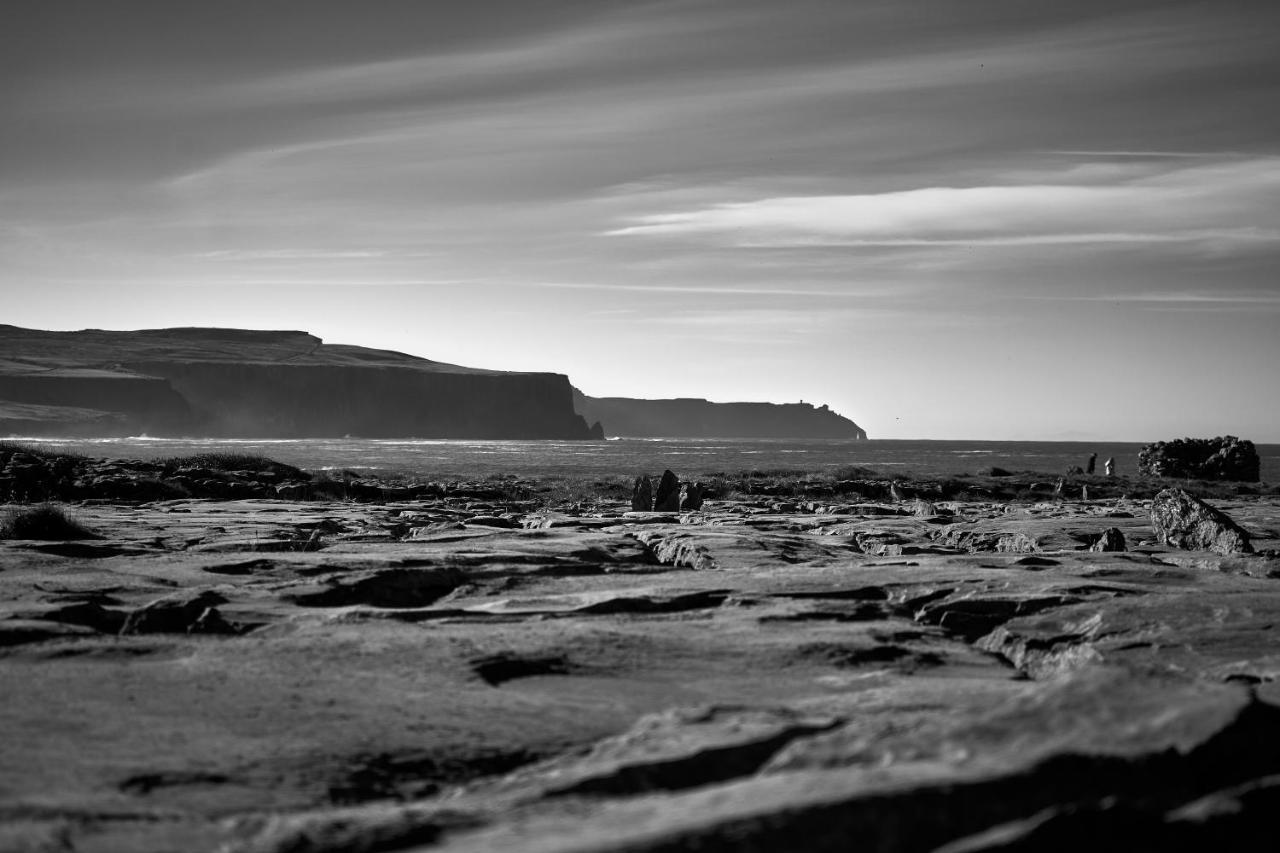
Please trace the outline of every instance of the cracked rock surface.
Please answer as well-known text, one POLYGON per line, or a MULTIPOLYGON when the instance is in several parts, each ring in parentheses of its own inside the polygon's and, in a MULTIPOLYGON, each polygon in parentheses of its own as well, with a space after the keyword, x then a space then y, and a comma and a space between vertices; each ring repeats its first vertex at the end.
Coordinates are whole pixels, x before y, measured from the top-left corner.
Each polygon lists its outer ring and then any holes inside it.
POLYGON ((1250 538, 1256 554, 1178 549, 1152 531, 1150 500, 803 504, 714 499, 697 511, 633 512, 630 500, 549 509, 468 495, 376 503, 239 499, 84 504, 75 517, 103 538, 82 542, 0 541, 0 849, 42 851, 582 851, 773 850, 976 851, 1090 848, 1188 850, 1252 842, 1280 796, 1280 499, 1248 496, 1214 503, 1250 538))

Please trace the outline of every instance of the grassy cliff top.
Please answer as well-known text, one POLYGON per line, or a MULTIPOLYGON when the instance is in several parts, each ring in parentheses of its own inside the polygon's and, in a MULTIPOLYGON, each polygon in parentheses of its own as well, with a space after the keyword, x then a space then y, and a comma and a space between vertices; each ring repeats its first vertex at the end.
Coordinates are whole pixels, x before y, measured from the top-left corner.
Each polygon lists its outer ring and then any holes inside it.
POLYGON ((75 376, 134 373, 130 368, 155 363, 222 363, 285 364, 311 366, 392 367, 442 373, 488 374, 504 373, 443 363, 398 352, 345 345, 325 344, 320 338, 303 331, 271 331, 211 328, 174 328, 125 331, 91 329, 76 331, 50 331, 0 325, 0 375, 26 375, 40 373, 52 376, 75 376))

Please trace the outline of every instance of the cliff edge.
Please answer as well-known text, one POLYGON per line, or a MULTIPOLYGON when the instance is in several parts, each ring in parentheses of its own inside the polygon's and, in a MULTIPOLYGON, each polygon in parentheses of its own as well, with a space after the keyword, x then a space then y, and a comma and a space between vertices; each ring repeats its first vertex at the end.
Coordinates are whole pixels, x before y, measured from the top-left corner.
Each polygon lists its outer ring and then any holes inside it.
POLYGON ((306 332, 192 328, 121 331, 91 330, 55 332, 0 325, 0 434, 101 436, 138 434, 266 438, 397 437, 497 439, 587 439, 593 434, 573 408, 572 389, 566 375, 483 370, 442 363, 393 351, 329 344, 306 332))
POLYGON ((832 411, 825 405, 815 407, 806 403, 729 402, 719 403, 693 398, 661 399, 654 400, 616 397, 592 398, 574 388, 574 399, 577 410, 588 422, 601 422, 607 436, 625 437, 716 438, 795 438, 864 440, 867 436, 864 430, 851 420, 832 411))

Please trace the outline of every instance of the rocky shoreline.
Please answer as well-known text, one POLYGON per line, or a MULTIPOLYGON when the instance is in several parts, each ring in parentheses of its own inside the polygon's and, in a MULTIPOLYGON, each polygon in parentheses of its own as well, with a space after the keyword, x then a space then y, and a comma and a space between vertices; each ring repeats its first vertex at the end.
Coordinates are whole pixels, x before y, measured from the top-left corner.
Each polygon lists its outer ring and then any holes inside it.
POLYGON ((698 510, 633 511, 633 471, 599 482, 495 479, 466 483, 420 483, 315 474, 246 458, 133 462, 41 455, 10 447, 0 462, 0 483, 10 516, 41 500, 62 501, 86 538, 0 539, 0 849, 103 851, 590 850, 1054 850, 1086 844, 1104 850, 1188 850, 1256 843, 1280 787, 1280 653, 1272 636, 1280 619, 1280 497, 1273 486, 1017 473, 907 481, 855 470, 825 476, 728 474, 702 478, 698 510), (1195 514, 1198 496, 1240 531, 1195 539, 1214 516, 1195 514))

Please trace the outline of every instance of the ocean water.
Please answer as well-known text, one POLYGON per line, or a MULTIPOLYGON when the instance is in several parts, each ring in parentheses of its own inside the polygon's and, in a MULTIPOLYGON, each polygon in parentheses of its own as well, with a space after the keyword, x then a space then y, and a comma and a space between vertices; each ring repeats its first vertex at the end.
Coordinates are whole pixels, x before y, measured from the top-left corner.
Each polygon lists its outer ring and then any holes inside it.
MULTIPOLYGON (((1084 466, 1090 453, 1098 453, 1097 473, 1102 474, 1104 459, 1115 457, 1117 474, 1134 474, 1141 443, 1093 442, 1028 442, 896 440, 615 439, 602 442, 324 439, 286 440, 210 439, 162 439, 142 437, 101 439, 16 439, 52 448, 60 448, 96 456, 145 459, 205 452, 255 453, 304 468, 399 473, 428 478, 467 479, 494 475, 582 477, 616 475, 659 474, 668 467, 682 477, 719 473, 791 471, 822 472, 855 465, 886 474, 973 474, 996 465, 1012 471, 1064 472, 1071 464, 1084 466)), ((1280 445, 1258 445, 1264 482, 1280 482, 1280 445)))

